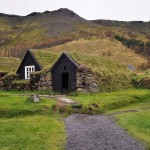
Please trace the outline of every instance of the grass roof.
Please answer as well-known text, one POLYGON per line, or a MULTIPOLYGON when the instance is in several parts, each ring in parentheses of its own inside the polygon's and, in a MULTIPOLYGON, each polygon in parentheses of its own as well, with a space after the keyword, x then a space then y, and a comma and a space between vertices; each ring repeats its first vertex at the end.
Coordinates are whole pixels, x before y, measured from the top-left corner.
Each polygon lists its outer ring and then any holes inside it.
MULTIPOLYGON (((73 53, 69 52, 69 54, 77 63, 81 65, 83 64, 90 68, 96 75, 96 79, 101 89, 101 91, 111 91, 120 89, 127 88, 130 86, 131 78, 131 72, 126 66, 122 64, 106 58, 99 56, 93 56, 85 54, 83 55, 80 53, 73 53)), ((48 51, 32 50, 32 52, 38 61, 43 67, 44 68, 51 68, 53 64, 57 61, 61 54, 62 53, 52 53, 48 51)))
POLYGON ((110 60, 109 59, 98 56, 81 55, 80 53, 72 53, 71 56, 80 64, 84 64, 90 68, 91 68, 92 72, 93 72, 96 74, 96 78, 97 82, 99 85, 101 91, 110 91, 117 90, 125 88, 129 88, 131 86, 130 82, 131 83, 132 72, 124 65, 120 63, 110 60))
POLYGON ((15 73, 21 61, 19 60, 21 59, 10 57, 0 57, 0 72, 15 73))
POLYGON ((58 59, 59 55, 55 53, 52 53, 48 51, 36 50, 31 50, 31 51, 40 65, 41 65, 43 69, 48 68, 50 68, 54 62, 58 59))

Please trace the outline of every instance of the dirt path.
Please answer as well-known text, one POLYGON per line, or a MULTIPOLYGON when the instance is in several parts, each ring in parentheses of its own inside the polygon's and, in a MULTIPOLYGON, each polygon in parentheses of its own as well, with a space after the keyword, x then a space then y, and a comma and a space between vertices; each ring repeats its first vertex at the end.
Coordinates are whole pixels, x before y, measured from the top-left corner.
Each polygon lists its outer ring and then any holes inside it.
POLYGON ((50 96, 53 98, 57 100, 58 101, 63 102, 61 103, 72 104, 76 104, 76 102, 71 99, 68 98, 64 95, 56 95, 54 96, 50 96))
POLYGON ((121 129, 112 121, 107 117, 103 115, 96 115, 90 116, 92 115, 79 114, 75 114, 70 116, 65 119, 65 123, 67 132, 67 136, 68 136, 66 148, 68 150, 144 150, 144 148, 136 141, 130 137, 129 137, 127 133, 121 129))

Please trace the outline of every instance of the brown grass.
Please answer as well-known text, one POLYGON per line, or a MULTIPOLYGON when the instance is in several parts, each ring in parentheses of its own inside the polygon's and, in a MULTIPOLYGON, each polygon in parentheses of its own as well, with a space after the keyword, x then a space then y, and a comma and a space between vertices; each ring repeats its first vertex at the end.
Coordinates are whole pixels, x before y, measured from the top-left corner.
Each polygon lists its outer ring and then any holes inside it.
POLYGON ((106 39, 92 40, 88 40, 82 39, 77 41, 73 41, 62 45, 51 48, 45 49, 52 52, 61 52, 65 51, 72 52, 78 52, 82 54, 87 54, 95 56, 102 56, 108 58, 112 60, 115 60, 123 64, 128 65, 132 65, 135 67, 137 67, 144 63, 148 62, 147 61, 144 57, 137 54, 133 51, 132 50, 127 48, 124 46, 119 42, 115 40, 111 40, 107 38, 106 39))

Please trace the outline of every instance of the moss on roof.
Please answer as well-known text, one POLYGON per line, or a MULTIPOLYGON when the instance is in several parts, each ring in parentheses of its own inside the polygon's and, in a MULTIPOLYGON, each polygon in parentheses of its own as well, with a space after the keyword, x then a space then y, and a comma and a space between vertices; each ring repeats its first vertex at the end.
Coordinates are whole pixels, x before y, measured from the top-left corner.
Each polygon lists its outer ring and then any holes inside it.
POLYGON ((84 64, 88 67, 91 68, 92 72, 94 72, 96 75, 97 82, 99 85, 101 91, 112 91, 121 89, 125 88, 129 88, 131 85, 131 81, 132 73, 126 66, 115 61, 109 60, 109 59, 98 56, 81 55, 80 53, 72 53, 71 55, 75 60, 76 61, 80 64, 84 64))
POLYGON ((48 68, 50 68, 54 62, 58 59, 59 55, 57 54, 46 51, 38 50, 31 50, 31 51, 38 62, 42 67, 43 69, 48 68))
MULTIPOLYGON (((124 65, 114 61, 98 56, 91 56, 87 54, 75 53, 69 53, 69 54, 77 63, 81 65, 83 64, 90 68, 96 75, 97 82, 99 85, 101 89, 101 91, 110 91, 117 90, 125 88, 129 88, 131 86, 130 81, 131 83, 132 72, 124 65)), ((51 68, 53 64, 57 61, 61 54, 62 53, 52 53, 48 51, 32 50, 32 52, 37 60, 43 67, 44 68, 51 68)))
POLYGON ((0 57, 0 72, 15 73, 21 61, 19 60, 21 59, 10 57, 0 57))

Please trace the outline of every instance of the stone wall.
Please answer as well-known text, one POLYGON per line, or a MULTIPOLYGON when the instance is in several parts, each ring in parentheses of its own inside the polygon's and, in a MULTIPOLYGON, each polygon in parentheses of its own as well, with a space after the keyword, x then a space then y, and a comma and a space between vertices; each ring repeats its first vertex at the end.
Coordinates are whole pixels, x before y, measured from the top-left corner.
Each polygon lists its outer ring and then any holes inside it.
POLYGON ((49 70, 45 70, 40 72, 36 72, 32 74, 31 73, 31 77, 30 80, 21 80, 19 79, 19 75, 6 75, 2 80, 0 83, 0 89, 7 90, 11 90, 13 89, 21 91, 22 90, 37 90, 41 91, 48 90, 52 90, 52 83, 51 74, 49 70))
MULTIPOLYGON (((43 70, 45 71, 36 72, 32 74, 30 80, 19 80, 19 76, 17 75, 6 75, 3 80, 1 84, 1 89, 8 90, 14 89, 17 90, 37 90, 41 91, 48 90, 53 90, 52 85, 52 79, 51 75, 50 70, 43 70)), ((82 66, 81 65, 77 71, 76 76, 76 91, 79 92, 99 92, 99 88, 96 81, 96 77, 94 73, 88 68, 83 65, 82 66)))
POLYGON ((88 68, 86 66, 82 65, 82 67, 81 65, 77 71, 76 76, 77 81, 76 82, 77 93, 78 92, 99 92, 100 89, 99 88, 96 81, 96 77, 94 73, 92 73, 92 71, 88 68))
POLYGON ((41 90, 39 91, 46 90, 52 90, 52 81, 51 74, 49 70, 46 71, 38 72, 37 72, 31 75, 30 83, 31 87, 31 90, 41 90))
POLYGON ((9 90, 14 89, 13 82, 14 80, 18 80, 19 78, 19 76, 15 74, 10 74, 12 75, 6 75, 2 78, 1 83, 0 89, 7 90, 9 90))

